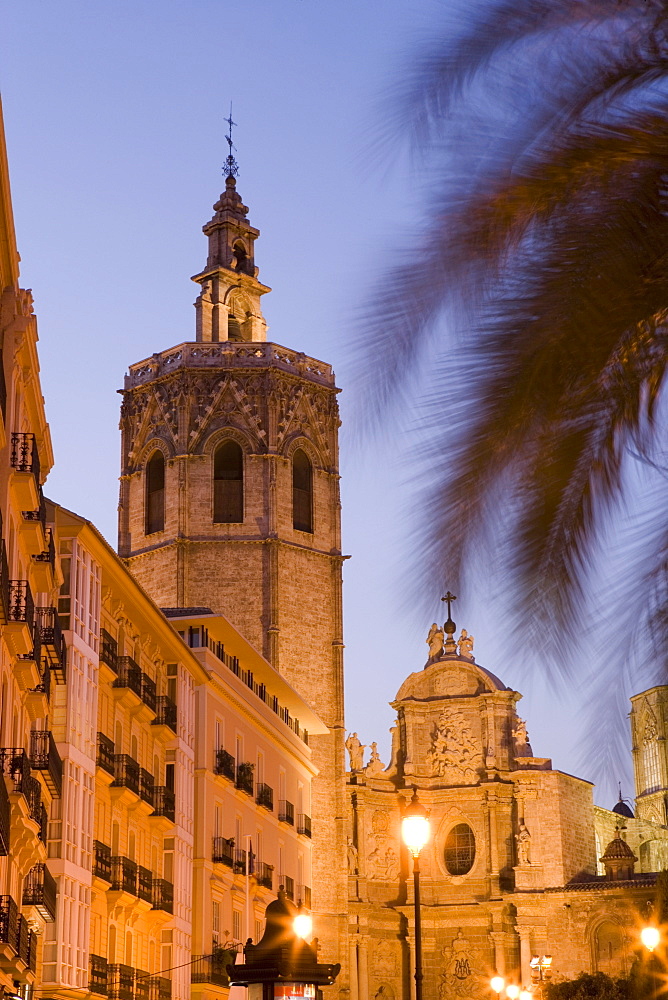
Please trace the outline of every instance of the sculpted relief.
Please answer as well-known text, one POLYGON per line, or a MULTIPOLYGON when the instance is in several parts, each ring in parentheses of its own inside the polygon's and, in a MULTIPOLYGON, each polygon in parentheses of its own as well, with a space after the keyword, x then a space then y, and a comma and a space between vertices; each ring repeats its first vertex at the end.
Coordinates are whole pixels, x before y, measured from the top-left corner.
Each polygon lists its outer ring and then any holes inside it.
POLYGON ((487 993, 485 977, 483 971, 477 968, 474 954, 469 941, 465 937, 460 927, 452 942, 442 949, 443 967, 439 989, 439 1000, 451 1000, 456 997, 479 997, 481 988, 487 993))
POLYGON ((477 769, 482 763, 480 746, 463 714, 451 708, 445 708, 441 714, 432 732, 430 749, 427 758, 431 776, 444 778, 449 784, 474 783, 477 779, 477 769))

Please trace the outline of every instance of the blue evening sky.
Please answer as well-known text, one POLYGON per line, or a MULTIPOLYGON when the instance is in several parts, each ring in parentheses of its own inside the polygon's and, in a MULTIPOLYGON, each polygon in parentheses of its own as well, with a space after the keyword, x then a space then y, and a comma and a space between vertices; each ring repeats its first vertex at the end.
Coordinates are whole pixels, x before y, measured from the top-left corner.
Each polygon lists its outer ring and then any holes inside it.
MULTIPOLYGON (((420 222, 420 182, 399 144, 377 147, 377 132, 392 115, 388 93, 399 82, 415 49, 438 33, 444 6, 431 0, 161 0, 110 3, 99 0, 23 0, 4 9, 0 70, 18 242, 22 257, 22 283, 34 291, 39 324, 42 381, 57 463, 47 483, 47 495, 90 518, 115 545, 119 463, 118 390, 128 365, 194 336, 194 285, 189 278, 203 267, 207 242, 200 230, 223 186, 224 120, 233 99, 240 174, 237 186, 261 235, 255 251, 261 279, 274 289, 263 301, 270 339, 334 364, 341 388, 344 551, 353 555, 345 567, 347 726, 368 743, 375 739, 386 761, 393 714, 388 705, 406 675, 424 666, 429 623, 444 616, 436 591, 432 609, 416 606, 407 579, 415 490, 404 470, 412 439, 406 428, 397 428, 392 447, 376 445, 344 422, 351 411, 352 343, 365 335, 358 314, 373 280, 403 247, 414 247, 406 262, 417 264, 414 237, 420 222)), ((555 766, 591 778, 580 761, 572 701, 547 689, 537 663, 521 666, 506 636, 503 607, 484 592, 476 603, 457 601, 454 618, 476 636, 476 659, 526 694, 519 711, 526 718, 535 754, 553 757, 555 766)), ((609 787, 601 801, 611 806, 609 787)))

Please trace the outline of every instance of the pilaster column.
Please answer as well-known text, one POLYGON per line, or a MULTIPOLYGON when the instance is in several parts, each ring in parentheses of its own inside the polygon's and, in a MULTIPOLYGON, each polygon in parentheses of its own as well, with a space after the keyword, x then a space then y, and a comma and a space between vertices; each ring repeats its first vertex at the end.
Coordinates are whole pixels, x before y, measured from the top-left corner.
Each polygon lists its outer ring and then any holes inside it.
POLYGON ((350 987, 350 1000, 359 1000, 358 979, 358 971, 357 948, 356 936, 351 939, 349 947, 349 965, 350 987))
POLYGON ((531 971, 530 962, 532 954, 531 945, 531 927, 517 927, 520 938, 520 960, 521 980, 522 986, 528 986, 531 981, 531 971))
POLYGON ((359 1000, 369 1000, 368 960, 368 937, 360 937, 359 942, 359 980, 358 984, 359 996, 359 1000))

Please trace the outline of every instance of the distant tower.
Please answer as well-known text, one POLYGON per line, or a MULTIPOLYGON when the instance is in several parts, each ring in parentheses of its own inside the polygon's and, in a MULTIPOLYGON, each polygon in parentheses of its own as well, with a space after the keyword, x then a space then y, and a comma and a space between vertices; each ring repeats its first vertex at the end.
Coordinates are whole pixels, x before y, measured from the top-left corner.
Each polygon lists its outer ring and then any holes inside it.
POLYGON ((668 727, 668 686, 662 685, 647 690, 631 698, 632 709, 630 713, 633 757, 636 789, 636 815, 638 819, 648 820, 668 826, 668 756, 667 749, 668 727))
POLYGON ((338 461, 338 394, 331 366, 267 341, 260 300, 270 289, 259 281, 253 250, 259 231, 251 226, 231 170, 212 219, 203 228, 210 244, 206 268, 193 278, 202 288, 196 302, 196 338, 131 366, 125 381, 121 419, 122 467, 119 515, 119 553, 159 606, 205 606, 228 617, 305 698, 330 728, 330 735, 311 740, 319 772, 312 803, 295 803, 295 812, 312 813, 314 846, 313 907, 329 917, 319 925, 323 956, 340 956, 346 939, 345 772, 344 760, 340 511, 338 461))

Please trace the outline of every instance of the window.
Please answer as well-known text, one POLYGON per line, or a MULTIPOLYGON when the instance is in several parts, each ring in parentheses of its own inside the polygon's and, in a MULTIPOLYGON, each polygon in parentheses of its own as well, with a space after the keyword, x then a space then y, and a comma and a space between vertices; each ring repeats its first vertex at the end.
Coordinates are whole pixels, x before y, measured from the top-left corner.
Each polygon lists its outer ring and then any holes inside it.
POLYGON ((473 866, 475 858, 475 840, 473 832, 467 824, 461 823, 452 828, 446 839, 444 854, 445 865, 448 872, 452 875, 463 875, 468 873, 473 866))
POLYGON ((303 450, 299 449, 294 452, 292 463, 293 487, 293 527, 298 530, 311 533, 313 529, 312 502, 312 464, 303 450))
POLYGON ((165 476, 164 457, 161 451, 155 451, 146 466, 146 518, 145 533, 149 534, 164 530, 165 508, 165 499, 164 482, 165 476))
POLYGON ((243 521, 243 453, 241 448, 235 441, 225 441, 216 450, 214 456, 214 490, 213 519, 214 523, 239 523, 243 521))
POLYGON ((235 941, 241 941, 242 937, 242 912, 235 909, 233 912, 233 937, 235 941))
POLYGON ((642 752, 642 757, 644 777, 644 792, 655 790, 662 787, 659 745, 657 741, 656 727, 651 723, 646 726, 643 739, 642 752))

